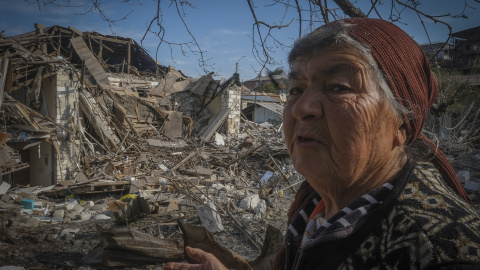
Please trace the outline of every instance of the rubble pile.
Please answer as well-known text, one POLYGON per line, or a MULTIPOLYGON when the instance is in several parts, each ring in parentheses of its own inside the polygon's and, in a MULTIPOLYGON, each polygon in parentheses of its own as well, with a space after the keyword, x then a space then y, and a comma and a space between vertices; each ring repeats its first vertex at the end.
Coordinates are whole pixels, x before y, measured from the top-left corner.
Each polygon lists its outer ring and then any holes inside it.
POLYGON ((250 267, 247 260, 258 269, 267 268, 278 248, 285 226, 286 212, 301 178, 293 169, 281 137, 281 126, 264 123, 260 125, 249 121, 241 113, 241 93, 246 89, 240 85, 238 73, 223 81, 214 80, 210 74, 194 80, 172 67, 162 66, 154 60, 133 40, 58 26, 48 27, 36 23, 35 31, 14 37, 0 38, 0 84, 1 104, 0 154, 2 179, 0 187, 0 264, 28 267, 58 268, 99 267, 103 266, 128 267, 160 264, 167 261, 184 260, 183 245, 203 247, 220 257, 228 265, 250 267))

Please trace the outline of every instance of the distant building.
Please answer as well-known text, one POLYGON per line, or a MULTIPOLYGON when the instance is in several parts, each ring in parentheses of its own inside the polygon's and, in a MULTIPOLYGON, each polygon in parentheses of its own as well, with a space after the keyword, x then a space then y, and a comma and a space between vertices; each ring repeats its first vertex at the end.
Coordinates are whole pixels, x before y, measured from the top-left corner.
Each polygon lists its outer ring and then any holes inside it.
POLYGON ((242 94, 241 99, 242 104, 241 105, 241 109, 245 108, 250 105, 256 103, 275 103, 279 104, 281 103, 281 99, 279 95, 271 93, 255 92, 257 93, 254 92, 247 94, 242 94))
POLYGON ((451 44, 445 44, 445 42, 432 42, 434 43, 429 43, 419 44, 419 45, 425 53, 430 54, 437 54, 436 57, 437 60, 451 60, 452 58, 452 53, 453 45, 451 44))
POLYGON ((288 75, 284 74, 280 74, 282 75, 263 76, 254 78, 243 82, 244 85, 251 90, 255 89, 256 88, 261 85, 273 82, 281 86, 282 85, 286 87, 288 84, 288 75))
POLYGON ((479 63, 478 58, 480 51, 480 26, 475 27, 450 34, 453 39, 454 47, 453 55, 455 66, 466 73, 470 72, 474 67, 479 67, 479 63))
POLYGON ((273 124, 278 124, 282 122, 282 118, 284 106, 277 103, 257 103, 255 104, 251 104, 242 110, 242 112, 248 120, 252 121, 256 123, 262 123, 267 122, 273 124))

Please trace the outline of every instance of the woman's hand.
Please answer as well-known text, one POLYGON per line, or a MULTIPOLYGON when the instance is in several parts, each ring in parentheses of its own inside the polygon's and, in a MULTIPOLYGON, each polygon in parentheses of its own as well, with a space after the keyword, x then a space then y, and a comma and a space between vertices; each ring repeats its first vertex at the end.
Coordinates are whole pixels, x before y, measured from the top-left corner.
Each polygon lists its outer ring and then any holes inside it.
POLYGON ((228 270, 228 268, 223 265, 213 254, 205 252, 203 250, 195 248, 191 248, 187 246, 185 249, 188 256, 193 259, 199 262, 199 264, 178 263, 174 262, 167 263, 164 267, 165 270, 228 270))

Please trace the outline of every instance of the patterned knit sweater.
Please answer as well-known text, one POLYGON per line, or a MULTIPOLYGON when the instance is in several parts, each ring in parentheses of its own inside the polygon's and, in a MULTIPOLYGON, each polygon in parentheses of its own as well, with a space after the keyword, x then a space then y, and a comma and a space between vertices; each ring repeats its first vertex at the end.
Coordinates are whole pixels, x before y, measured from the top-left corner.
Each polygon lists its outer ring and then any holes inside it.
MULTIPOLYGON (((391 182, 393 189, 377 207, 349 224, 326 234, 314 235, 312 240, 299 249, 303 233, 294 235, 290 230, 286 236, 286 254, 283 269, 480 269, 480 217, 476 211, 459 197, 446 185, 438 171, 431 163, 418 162, 414 164, 407 164, 398 178, 391 182)), ((310 215, 314 207, 310 205, 294 221, 310 215)))

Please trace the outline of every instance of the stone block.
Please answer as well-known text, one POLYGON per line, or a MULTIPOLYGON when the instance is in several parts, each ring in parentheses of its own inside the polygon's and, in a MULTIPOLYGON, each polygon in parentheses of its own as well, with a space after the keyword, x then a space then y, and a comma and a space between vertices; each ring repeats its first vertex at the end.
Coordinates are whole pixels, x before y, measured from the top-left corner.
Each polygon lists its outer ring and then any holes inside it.
POLYGON ((75 204, 72 210, 78 213, 81 213, 84 209, 82 206, 77 204, 76 206, 75 204))
POLYGON ((90 220, 91 216, 91 214, 87 213, 83 213, 79 215, 77 215, 77 218, 81 221, 85 221, 90 220))
POLYGON ((266 201, 264 200, 260 200, 260 201, 255 208, 254 211, 257 215, 259 213, 263 213, 265 212, 267 208, 266 201))
POLYGON ((64 218, 65 210, 61 209, 57 209, 59 210, 55 210, 53 214, 53 218, 58 219, 62 219, 64 218))
POLYGON ((223 231, 224 229, 220 215, 216 212, 216 208, 213 202, 207 202, 207 204, 205 205, 201 205, 197 207, 197 211, 203 226, 209 231, 212 233, 223 231))
POLYGON ((242 199, 239 205, 240 208, 245 209, 251 210, 255 209, 255 208, 260 201, 259 195, 257 194, 252 194, 247 196, 243 199, 242 199))

